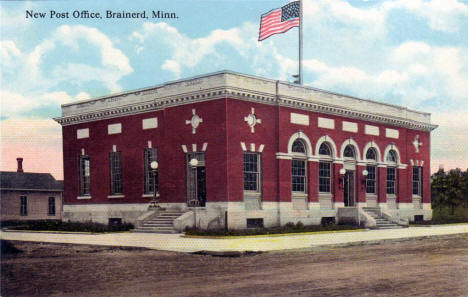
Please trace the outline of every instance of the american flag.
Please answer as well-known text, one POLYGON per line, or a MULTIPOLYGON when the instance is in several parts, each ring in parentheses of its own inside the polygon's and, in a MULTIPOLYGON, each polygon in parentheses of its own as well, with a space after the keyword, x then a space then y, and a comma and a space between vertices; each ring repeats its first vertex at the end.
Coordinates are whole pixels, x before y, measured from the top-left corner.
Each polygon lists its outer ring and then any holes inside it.
POLYGON ((295 1, 287 4, 280 8, 274 9, 266 13, 261 16, 259 34, 258 40, 261 41, 275 34, 283 33, 294 27, 299 27, 300 9, 300 1, 295 1))

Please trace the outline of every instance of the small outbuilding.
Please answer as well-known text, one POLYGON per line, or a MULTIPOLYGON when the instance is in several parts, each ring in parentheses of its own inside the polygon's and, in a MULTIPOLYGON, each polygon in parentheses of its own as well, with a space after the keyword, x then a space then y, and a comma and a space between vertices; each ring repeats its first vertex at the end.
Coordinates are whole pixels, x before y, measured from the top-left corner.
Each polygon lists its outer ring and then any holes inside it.
POLYGON ((62 206, 63 181, 58 181, 49 173, 36 173, 24 172, 22 166, 23 158, 17 158, 18 164, 17 172, 0 171, 0 185, 1 221, 22 220, 61 220, 62 206))

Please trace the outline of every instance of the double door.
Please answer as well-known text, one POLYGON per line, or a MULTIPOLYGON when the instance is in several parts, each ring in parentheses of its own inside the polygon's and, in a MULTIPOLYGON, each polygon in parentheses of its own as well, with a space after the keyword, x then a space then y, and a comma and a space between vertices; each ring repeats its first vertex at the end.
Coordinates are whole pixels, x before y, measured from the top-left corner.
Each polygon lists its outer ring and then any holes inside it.
POLYGON ((355 206, 355 171, 353 170, 346 170, 346 172, 344 176, 344 191, 343 189, 344 197, 344 205, 347 207, 351 207, 355 206))
POLYGON ((204 207, 206 203, 206 178, 205 157, 205 153, 189 153, 186 158, 187 194, 187 205, 191 207, 199 206, 204 207))

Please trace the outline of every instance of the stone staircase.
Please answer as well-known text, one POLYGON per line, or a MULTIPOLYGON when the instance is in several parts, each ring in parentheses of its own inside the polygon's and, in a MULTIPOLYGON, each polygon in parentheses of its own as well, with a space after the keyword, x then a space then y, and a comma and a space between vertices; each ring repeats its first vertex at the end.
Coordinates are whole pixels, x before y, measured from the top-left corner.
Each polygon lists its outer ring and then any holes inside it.
POLYGON ((362 210, 366 212, 369 215, 376 221, 376 226, 373 228, 378 229, 388 229, 403 228, 403 227, 395 223, 388 220, 382 216, 381 217, 381 213, 380 208, 376 207, 363 207, 362 210))
POLYGON ((173 227, 173 221, 184 213, 183 211, 173 210, 161 210, 157 215, 141 222, 132 232, 149 233, 179 233, 173 227))

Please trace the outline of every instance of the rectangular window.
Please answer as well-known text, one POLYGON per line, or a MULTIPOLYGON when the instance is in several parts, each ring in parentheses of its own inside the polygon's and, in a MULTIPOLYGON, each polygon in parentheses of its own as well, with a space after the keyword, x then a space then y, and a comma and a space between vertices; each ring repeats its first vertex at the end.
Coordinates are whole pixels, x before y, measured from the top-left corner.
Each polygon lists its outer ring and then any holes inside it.
POLYGON ((386 187, 386 193, 389 194, 395 194, 396 186, 396 168, 394 167, 389 167, 387 168, 386 187))
POLYGON ((254 153, 244 152, 243 169, 243 183, 244 183, 243 187, 244 191, 251 191, 260 192, 261 170, 260 158, 260 154, 254 153))
POLYGON ((28 215, 27 198, 26 196, 20 196, 20 215, 22 216, 26 216, 28 215))
POLYGON ((304 160, 293 159, 291 163, 292 192, 299 192, 306 193, 306 161, 304 160))
POLYGON ((366 193, 371 194, 375 194, 376 192, 376 166, 367 165, 366 168, 368 174, 366 178, 366 193))
POLYGON ((422 175, 422 167, 418 166, 419 167, 413 167, 412 176, 412 191, 413 195, 417 195, 421 196, 422 190, 421 191, 422 175))
POLYGON ((110 191, 111 195, 116 194, 122 194, 122 181, 121 160, 121 153, 119 152, 111 152, 109 153, 110 175, 110 191))
POLYGON ((48 200, 48 215, 54 216, 56 214, 55 203, 55 197, 49 197, 48 200))
POLYGON ((319 162, 319 192, 330 193, 331 193, 331 163, 327 162, 319 162))
POLYGON ((156 161, 157 161, 157 152, 155 148, 145 148, 144 151, 144 157, 143 155, 144 163, 144 194, 152 194, 154 193, 154 189, 156 189, 156 193, 158 190, 158 169, 154 170, 151 167, 151 162, 156 161), (155 184, 155 188, 154 186, 153 184, 155 184))
POLYGON ((89 196, 90 194, 90 163, 89 156, 85 155, 81 155, 79 158, 79 195, 82 196, 89 196))

